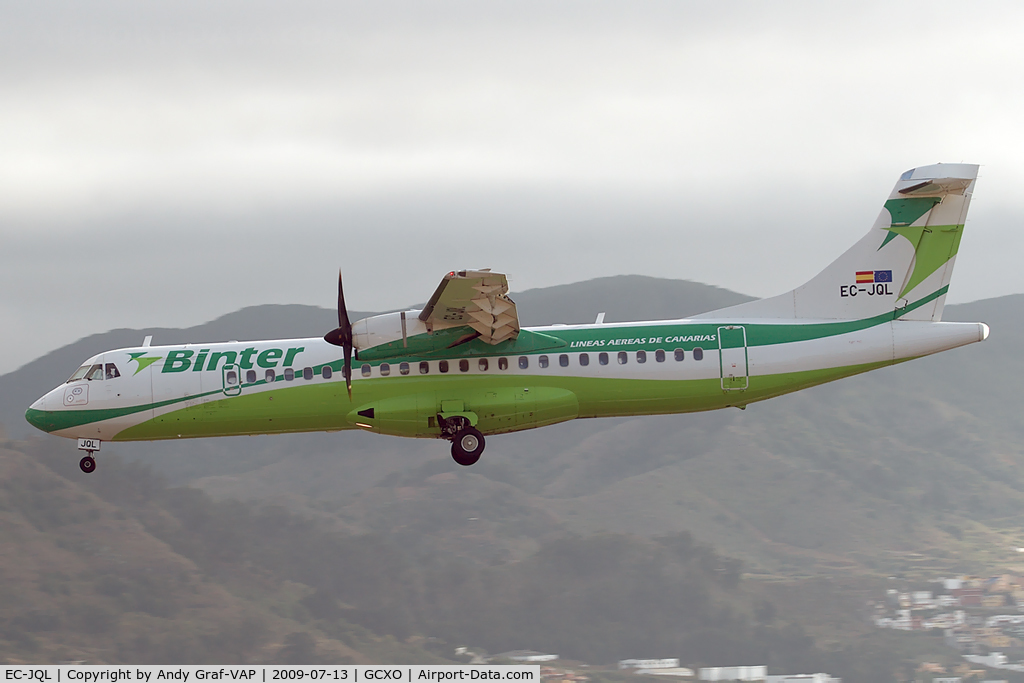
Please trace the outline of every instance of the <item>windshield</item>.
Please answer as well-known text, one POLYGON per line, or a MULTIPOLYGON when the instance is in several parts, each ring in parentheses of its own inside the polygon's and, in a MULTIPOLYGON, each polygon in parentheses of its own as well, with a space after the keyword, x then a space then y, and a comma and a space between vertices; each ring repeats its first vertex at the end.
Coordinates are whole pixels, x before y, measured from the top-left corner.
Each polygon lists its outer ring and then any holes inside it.
POLYGON ((86 374, 92 366, 88 364, 80 367, 67 381, 69 383, 84 378, 86 374))
MULTIPOLYGON (((87 364, 80 367, 65 383, 69 383, 74 381, 83 379, 90 380, 104 380, 104 368, 103 364, 87 364)), ((111 375, 108 379, 119 376, 115 367, 111 363, 109 366, 113 371, 111 375)))

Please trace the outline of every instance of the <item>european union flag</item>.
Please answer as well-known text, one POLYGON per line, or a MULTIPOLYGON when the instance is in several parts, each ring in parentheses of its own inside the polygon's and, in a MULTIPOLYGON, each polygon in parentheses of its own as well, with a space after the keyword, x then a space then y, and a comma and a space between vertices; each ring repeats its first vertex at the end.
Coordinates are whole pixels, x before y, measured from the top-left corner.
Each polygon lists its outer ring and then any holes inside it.
POLYGON ((874 273, 874 283, 885 283, 892 282, 892 271, 888 270, 880 271, 876 270, 874 273))

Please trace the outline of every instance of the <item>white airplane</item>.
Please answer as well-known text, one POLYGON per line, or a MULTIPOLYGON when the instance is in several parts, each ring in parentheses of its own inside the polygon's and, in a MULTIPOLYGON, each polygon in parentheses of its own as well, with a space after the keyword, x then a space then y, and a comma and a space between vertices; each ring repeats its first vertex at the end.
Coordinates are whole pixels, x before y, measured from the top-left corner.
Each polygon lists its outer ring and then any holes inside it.
POLYGON ((830 381, 987 339, 986 324, 940 322, 978 168, 975 164, 935 164, 902 173, 869 232, 808 283, 784 294, 684 319, 613 324, 595 324, 522 328, 504 275, 486 270, 449 272, 424 307, 349 322, 339 276, 338 327, 321 338, 159 346, 148 345, 103 352, 87 360, 68 381, 45 394, 27 410, 26 420, 43 431, 78 440, 83 472, 93 472, 102 441, 128 441, 356 429, 399 436, 450 439, 453 458, 463 466, 478 461, 487 436, 539 427, 578 418, 696 412, 745 405, 830 381))

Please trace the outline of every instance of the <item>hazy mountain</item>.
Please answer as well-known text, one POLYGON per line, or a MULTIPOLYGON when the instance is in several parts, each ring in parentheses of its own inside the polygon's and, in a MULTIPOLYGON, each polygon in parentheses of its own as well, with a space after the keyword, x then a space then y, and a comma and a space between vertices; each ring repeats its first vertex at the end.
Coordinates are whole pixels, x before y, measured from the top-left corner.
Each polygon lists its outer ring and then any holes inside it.
MULTIPOLYGON (((1024 546, 1023 432, 1013 378, 1022 365, 1017 349, 1024 340, 1024 295, 947 307, 946 320, 982 320, 993 327, 986 342, 736 410, 690 415, 579 421, 490 439, 483 461, 467 470, 452 463, 445 442, 407 440, 355 432, 109 445, 90 480, 74 470, 78 455, 71 443, 47 437, 24 446, 65 480, 60 486, 10 476, 9 492, 66 490, 70 500, 83 500, 77 486, 122 511, 53 513, 59 522, 31 520, 48 506, 8 498, 8 519, 37 527, 35 547, 48 547, 92 527, 70 524, 74 516, 140 519, 141 530, 169 547, 208 576, 234 576, 224 589, 236 597, 253 588, 252 577, 209 559, 219 538, 244 537, 243 529, 313 523, 310 533, 376 539, 420 563, 436 553, 468 564, 445 570, 479 583, 468 596, 495 579, 530 588, 533 604, 545 604, 546 590, 569 591, 559 583, 560 548, 570 533, 597 545, 574 546, 583 557, 610 538, 624 538, 617 552, 656 558, 662 550, 641 541, 687 533, 744 562, 747 574, 771 576, 772 582, 748 583, 735 608, 748 615, 758 599, 773 601, 780 618, 812 624, 820 646, 837 647, 869 635, 855 608, 875 576, 989 569, 1018 562, 1013 548, 1024 546), (111 454, 150 464, 177 483, 191 483, 223 502, 160 492, 158 509, 141 512, 117 497, 127 487, 111 454), (234 499, 280 505, 301 515, 270 522, 231 507, 234 499), (492 576, 488 567, 510 569, 492 576)), ((362 627, 387 635, 425 635, 414 615, 404 622, 379 621, 388 601, 354 606, 327 574, 318 578, 301 567, 278 565, 285 537, 270 535, 259 566, 274 574, 275 597, 297 581, 296 592, 270 600, 274 624, 249 659, 275 658, 289 643, 302 650, 304 631, 323 649, 371 658, 392 640, 350 635, 362 627), (346 613, 306 626, 312 615, 293 606, 305 596, 318 605, 327 593, 346 613)), ((81 360, 103 349, 134 343, 151 333, 157 342, 314 335, 334 326, 333 310, 284 306, 247 309, 191 330, 117 331, 84 339, 0 378, 4 421, 18 423, 28 402, 63 379, 81 360)), ((524 324, 589 321, 602 309, 610 320, 677 317, 736 303, 745 297, 692 283, 628 276, 516 294, 524 324)), ((585 603, 629 584, 629 572, 648 572, 664 558, 654 564, 615 565, 593 576, 592 598, 558 603, 564 626, 590 622, 585 603)), ((99 587, 68 574, 71 594, 84 590, 121 624, 138 624, 130 579, 112 603, 99 587)), ((46 608, 32 628, 73 628, 79 607, 32 592, 46 608)), ((486 632, 489 643, 523 642, 518 631, 488 631, 497 621, 449 621, 447 635, 486 632)), ((196 620, 154 630, 154 653, 203 631, 196 620)), ((429 578, 395 575, 379 584, 385 592, 429 578)), ((745 638, 731 653, 768 641, 738 625, 745 638)), ((883 660, 868 646, 859 654, 846 651, 847 662, 883 660)), ((23 567, 22 582, 45 574, 43 561, 23 567)), ((22 612, 5 611, 12 639, 22 612)), ((5 454, 20 469, 36 467, 22 455, 5 454)), ((508 610, 528 594, 505 593, 508 610)), ((586 635, 563 646, 585 652, 586 635)), ((630 620, 605 617, 612 633, 630 620)), ((80 561, 53 554, 54 567, 80 561)), ((670 646, 690 653, 685 638, 670 646)), ((330 544, 318 535, 310 548, 330 544)))
MULTIPOLYGON (((653 535, 687 530, 747 562, 750 570, 791 576, 808 573, 895 572, 926 566, 969 569, 990 561, 1011 561, 1010 546, 1024 544, 1008 537, 1003 527, 1024 505, 1024 480, 1019 474, 1021 433, 1012 377, 1021 362, 1016 350, 1024 334, 1024 295, 947 308, 946 319, 986 320, 994 331, 986 342, 736 410, 687 415, 581 421, 490 439, 484 460, 454 484, 427 483, 421 490, 393 497, 394 479, 425 468, 434 474, 456 471, 444 442, 407 440, 360 433, 294 435, 110 445, 110 451, 150 463, 176 481, 195 483, 216 496, 276 501, 352 530, 418 529, 410 538, 445 544, 484 562, 529 556, 543 539, 568 529, 586 533, 607 530, 653 535), (498 492, 500 486, 501 511, 487 508, 498 492)), ((524 323, 587 320, 604 309, 610 319, 675 317, 738 302, 743 297, 693 283, 627 276, 517 294, 524 323), (637 315, 629 316, 625 301, 638 301, 637 315)), ((293 328, 310 334, 333 325, 333 312, 306 308, 260 307, 221 318, 208 330, 178 332, 178 339, 259 336, 295 309, 293 328), (228 325, 243 332, 223 334, 228 325)), ((50 356, 0 378, 0 396, 26 396, 6 414, 18 416, 26 401, 63 378, 83 357, 114 344, 94 337, 61 351, 70 360, 55 381, 39 380, 50 356)), ((137 339, 143 331, 114 333, 137 339)), ((175 338, 169 330, 156 339, 175 338)))
MULTIPOLYGON (((566 658, 607 665, 627 656, 655 657, 669 652, 692 666, 727 661, 758 661, 775 671, 828 670, 852 681, 888 681, 901 661, 894 648, 853 636, 842 648, 824 649, 763 596, 763 587, 742 581, 740 564, 681 533, 650 539, 621 533, 549 538, 527 560, 480 565, 448 547, 405 544, 403 534, 342 534, 279 508, 215 501, 194 488, 169 488, 145 468, 107 456, 103 477, 82 477, 54 438, 0 444, 0 518, 4 552, 0 565, 0 662, 43 663, 71 659, 97 663, 449 663, 458 644, 494 652, 522 647, 555 652, 566 658)), ((479 476, 462 472, 441 475, 445 480, 479 476)), ((414 486, 428 472, 419 472, 403 483, 414 486)))

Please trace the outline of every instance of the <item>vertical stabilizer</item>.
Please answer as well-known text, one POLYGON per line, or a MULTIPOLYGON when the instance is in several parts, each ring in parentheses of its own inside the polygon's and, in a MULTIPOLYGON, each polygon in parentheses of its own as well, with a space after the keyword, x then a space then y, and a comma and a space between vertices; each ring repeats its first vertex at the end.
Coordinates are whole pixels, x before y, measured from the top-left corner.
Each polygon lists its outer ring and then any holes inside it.
POLYGON ((900 176, 869 233, 809 282, 785 294, 707 313, 697 317, 721 317, 833 319, 861 319, 888 313, 899 319, 933 321, 940 320, 978 169, 974 164, 937 164, 909 170, 900 176))

